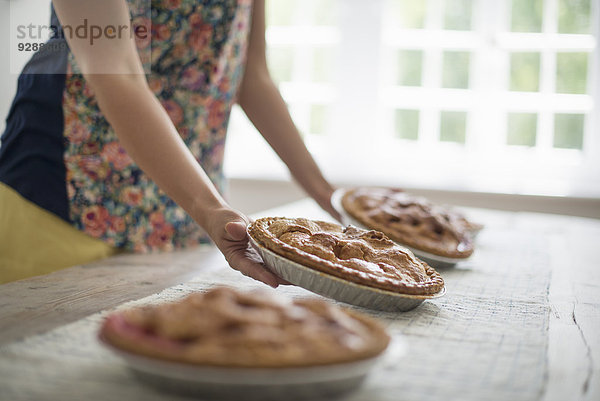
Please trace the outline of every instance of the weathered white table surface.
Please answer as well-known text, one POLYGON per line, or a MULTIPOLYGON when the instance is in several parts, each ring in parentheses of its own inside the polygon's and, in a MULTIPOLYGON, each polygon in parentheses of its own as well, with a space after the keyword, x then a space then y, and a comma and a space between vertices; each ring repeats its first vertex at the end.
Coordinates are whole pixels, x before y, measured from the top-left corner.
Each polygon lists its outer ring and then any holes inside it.
MULTIPOLYGON (((453 269, 440 269, 449 291, 445 297, 425 303, 413 311, 402 313, 380 313, 363 310, 381 320, 395 339, 406 344, 406 354, 400 358, 387 360, 376 369, 361 390, 349 395, 347 400, 600 400, 600 221, 561 216, 479 210, 468 210, 470 216, 486 225, 479 239, 475 257, 453 269)), ((176 400, 184 397, 159 392, 137 381, 123 363, 97 343, 96 332, 104 316, 117 308, 170 300, 220 284, 246 288, 265 287, 227 268, 220 254, 212 247, 201 247, 190 251, 149 255, 121 255, 102 261, 0 286, 0 400, 176 400)), ((312 201, 305 200, 261 214, 327 218, 312 201)), ((316 296, 298 287, 280 287, 279 291, 295 297, 316 296)))

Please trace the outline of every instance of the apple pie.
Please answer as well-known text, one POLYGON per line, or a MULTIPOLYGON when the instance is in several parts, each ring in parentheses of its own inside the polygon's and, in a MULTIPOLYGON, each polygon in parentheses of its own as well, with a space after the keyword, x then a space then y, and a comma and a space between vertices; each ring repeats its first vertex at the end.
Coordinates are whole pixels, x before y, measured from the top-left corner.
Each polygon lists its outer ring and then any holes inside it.
POLYGON ((437 271, 424 262, 415 257, 410 250, 396 244, 380 231, 365 230, 351 226, 345 228, 337 224, 300 218, 267 217, 256 220, 249 226, 248 231, 253 240, 260 245, 277 254, 312 269, 361 285, 402 294, 417 295, 431 295, 439 293, 444 287, 444 281, 437 271))

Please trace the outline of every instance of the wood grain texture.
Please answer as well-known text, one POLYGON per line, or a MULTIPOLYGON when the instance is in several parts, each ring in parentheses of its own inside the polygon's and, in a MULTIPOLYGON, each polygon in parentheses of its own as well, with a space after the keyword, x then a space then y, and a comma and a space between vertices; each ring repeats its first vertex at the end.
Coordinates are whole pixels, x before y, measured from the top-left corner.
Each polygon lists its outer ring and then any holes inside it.
POLYGON ((542 400, 547 401, 574 400, 600 400, 600 371, 598 365, 600 358, 600 270, 597 262, 598 246, 600 242, 600 221, 566 216, 549 216, 541 214, 528 214, 521 224, 534 234, 547 236, 549 240, 548 252, 551 256, 552 281, 549 290, 548 299, 552 309, 549 323, 548 368, 542 400))
POLYGON ((185 282, 201 271, 227 265, 223 257, 214 247, 208 245, 189 250, 169 253, 138 255, 124 254, 83 266, 72 267, 46 275, 0 285, 0 345, 14 341, 33 334, 41 333, 100 311, 114 307, 127 301, 141 298, 158 292, 168 287, 185 282))
MULTIPOLYGON (((600 241, 600 221, 562 216, 469 209, 469 216, 487 226, 473 260, 450 270, 440 270, 448 283, 448 296, 403 314, 377 314, 393 335, 405 338, 409 343, 412 357, 420 358, 384 366, 361 391, 351 395, 350 400, 397 400, 445 399, 482 399, 480 389, 488 389, 485 399, 536 400, 600 400, 600 268, 597 257, 600 241)), ((0 377, 0 399, 102 399, 159 400, 178 399, 175 395, 156 392, 137 382, 117 359, 98 346, 93 334, 106 311, 122 305, 127 301, 158 302, 175 298, 187 292, 201 290, 215 282, 249 288, 261 285, 223 267, 227 264, 215 249, 207 247, 188 251, 156 255, 122 255, 100 262, 0 286, 0 377)), ((312 201, 302 201, 256 215, 328 219, 312 201)), ((304 290, 286 287, 280 290, 293 296, 312 296, 304 290)))

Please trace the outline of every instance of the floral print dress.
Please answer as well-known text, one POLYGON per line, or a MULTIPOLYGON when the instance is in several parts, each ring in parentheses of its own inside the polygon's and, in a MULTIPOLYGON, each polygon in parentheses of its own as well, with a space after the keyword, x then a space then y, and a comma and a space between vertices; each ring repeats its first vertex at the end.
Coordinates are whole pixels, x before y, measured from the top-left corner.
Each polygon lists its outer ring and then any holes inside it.
MULTIPOLYGON (((45 197, 53 196, 51 188, 40 194, 22 189, 22 195, 63 218, 80 230, 113 246, 139 252, 180 248, 200 243, 208 239, 202 229, 147 176, 137 166, 121 146, 115 133, 99 109, 93 91, 78 70, 73 56, 69 51, 66 56, 62 78, 62 166, 57 170, 65 186, 55 191, 63 194, 64 201, 55 201, 56 207, 44 205, 45 197)), ((137 39, 138 52, 151 71, 147 77, 151 89, 164 107, 183 140, 216 186, 222 193, 224 182, 222 171, 225 139, 229 116, 243 72, 252 5, 251 0, 152 0, 150 13, 140 11, 145 0, 129 0, 133 25, 151 26, 151 40, 137 39)), ((0 172, 0 180, 19 191, 20 182, 11 183, 10 178, 13 171, 0 172)), ((26 127, 4 135, 2 139, 29 135, 26 127)), ((6 148, 0 155, 0 167, 9 165, 6 148)), ((16 98, 12 112, 14 120, 19 118, 19 103, 16 98)), ((34 86, 43 78, 37 76, 32 83, 19 82, 19 87, 34 86)), ((17 122, 7 125, 7 131, 16 130, 17 122)))

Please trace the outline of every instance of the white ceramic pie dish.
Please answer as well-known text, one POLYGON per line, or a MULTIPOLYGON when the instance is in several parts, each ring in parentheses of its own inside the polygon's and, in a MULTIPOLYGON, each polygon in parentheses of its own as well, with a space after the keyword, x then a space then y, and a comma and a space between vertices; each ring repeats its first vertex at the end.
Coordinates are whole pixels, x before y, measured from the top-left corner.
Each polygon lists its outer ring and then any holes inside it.
POLYGON ((232 368, 204 366, 174 362, 149 357, 125 351, 112 345, 100 338, 100 343, 122 358, 138 379, 162 391, 177 393, 214 400, 259 400, 264 401, 325 399, 350 392, 358 388, 375 365, 388 360, 395 363, 405 352, 405 347, 399 339, 394 339, 383 354, 375 357, 346 363, 309 367, 279 368, 232 368))
MULTIPOLYGON (((454 258, 437 255, 411 247, 403 243, 395 241, 400 245, 409 249, 420 259, 427 263, 434 268, 453 268, 457 263, 467 261, 471 257, 463 258, 454 258)), ((353 225, 360 228, 371 230, 371 229, 352 217, 349 213, 346 212, 342 204, 342 199, 346 191, 344 188, 339 188, 332 194, 331 203, 333 207, 342 217, 342 225, 353 225)))
POLYGON ((438 293, 431 295, 408 295, 370 287, 354 283, 308 267, 277 254, 258 243, 249 235, 251 244, 261 256, 267 267, 274 273, 285 280, 315 293, 346 303, 371 309, 396 312, 412 310, 426 300, 443 296, 446 291, 445 287, 438 293))

